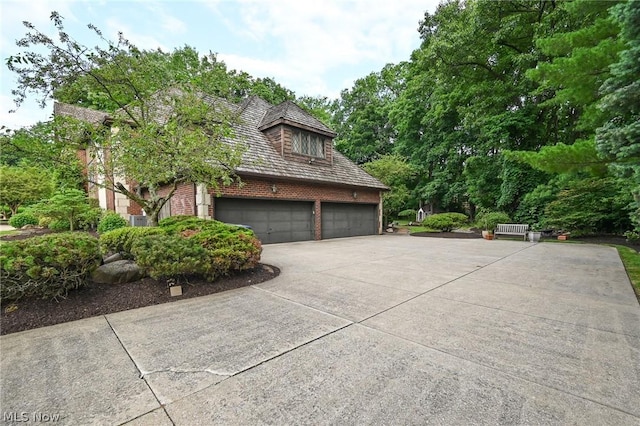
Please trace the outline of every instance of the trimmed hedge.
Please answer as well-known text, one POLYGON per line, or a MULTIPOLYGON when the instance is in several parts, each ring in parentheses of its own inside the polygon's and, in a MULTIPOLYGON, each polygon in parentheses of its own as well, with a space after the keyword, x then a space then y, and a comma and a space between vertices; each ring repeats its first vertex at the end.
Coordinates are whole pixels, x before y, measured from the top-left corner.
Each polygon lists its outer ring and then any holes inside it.
POLYGON ((0 299, 5 300, 17 300, 23 297, 38 297, 55 299, 59 297, 64 297, 70 289, 76 289, 86 284, 93 270, 100 265, 101 258, 97 239, 84 233, 73 233, 72 232, 34 237, 25 240, 4 242, 0 247, 0 278, 2 282, 0 289, 0 299))
POLYGON ((436 229, 440 230, 444 232, 449 232, 454 229, 460 227, 464 225, 468 222, 468 217, 461 213, 442 213, 438 214, 434 214, 427 217, 422 223, 422 225, 428 228, 436 229))

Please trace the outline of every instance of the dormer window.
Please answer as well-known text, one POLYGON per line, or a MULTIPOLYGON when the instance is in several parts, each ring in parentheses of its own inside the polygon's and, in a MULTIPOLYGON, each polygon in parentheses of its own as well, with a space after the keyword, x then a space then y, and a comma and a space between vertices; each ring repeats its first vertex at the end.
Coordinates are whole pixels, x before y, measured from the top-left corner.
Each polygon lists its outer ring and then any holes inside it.
POLYGON ((318 158, 325 158, 324 138, 322 136, 308 132, 295 129, 293 130, 292 147, 293 154, 294 153, 305 155, 318 158))

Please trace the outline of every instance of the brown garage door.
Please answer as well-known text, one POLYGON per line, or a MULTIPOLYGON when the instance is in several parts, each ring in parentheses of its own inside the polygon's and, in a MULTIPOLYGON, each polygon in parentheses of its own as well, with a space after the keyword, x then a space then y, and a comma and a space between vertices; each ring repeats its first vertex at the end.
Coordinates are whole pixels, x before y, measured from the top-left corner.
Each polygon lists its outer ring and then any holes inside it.
POLYGON ((229 223, 249 225, 263 244, 309 240, 313 239, 313 202, 259 200, 227 198, 215 198, 215 219, 229 223))
POLYGON ((377 234, 377 204, 357 204, 335 203, 322 203, 321 207, 322 227, 322 239, 354 236, 369 235, 377 234))

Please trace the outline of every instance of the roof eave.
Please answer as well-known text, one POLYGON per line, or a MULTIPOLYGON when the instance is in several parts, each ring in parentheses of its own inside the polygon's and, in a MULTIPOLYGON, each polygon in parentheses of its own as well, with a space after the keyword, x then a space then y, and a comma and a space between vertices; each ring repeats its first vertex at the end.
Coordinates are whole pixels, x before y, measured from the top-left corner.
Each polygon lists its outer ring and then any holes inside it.
POLYGON ((281 124, 289 125, 290 126, 300 128, 304 130, 310 131, 324 135, 331 138, 335 138, 337 135, 337 133, 309 126, 286 119, 281 117, 275 120, 258 127, 258 130, 263 131, 281 124))

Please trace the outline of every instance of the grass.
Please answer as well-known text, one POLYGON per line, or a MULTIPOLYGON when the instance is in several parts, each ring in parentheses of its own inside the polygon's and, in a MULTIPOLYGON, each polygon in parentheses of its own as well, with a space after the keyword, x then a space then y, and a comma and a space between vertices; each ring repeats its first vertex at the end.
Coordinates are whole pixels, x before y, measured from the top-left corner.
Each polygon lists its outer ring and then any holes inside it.
POLYGON ((410 233, 427 232, 441 232, 438 230, 418 225, 412 225, 410 226, 408 225, 409 221, 407 220, 397 220, 393 222, 398 226, 398 227, 408 229, 410 233))
POLYGON ((618 250, 619 255, 624 265, 638 299, 640 300, 640 253, 631 248, 619 245, 611 245, 618 250))
POLYGON ((11 235, 16 234, 20 231, 14 230, 7 230, 5 231, 0 231, 0 236, 11 235))

